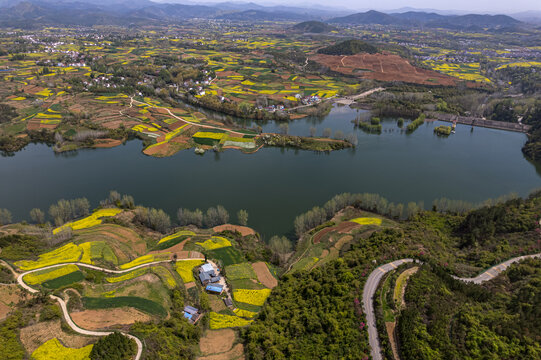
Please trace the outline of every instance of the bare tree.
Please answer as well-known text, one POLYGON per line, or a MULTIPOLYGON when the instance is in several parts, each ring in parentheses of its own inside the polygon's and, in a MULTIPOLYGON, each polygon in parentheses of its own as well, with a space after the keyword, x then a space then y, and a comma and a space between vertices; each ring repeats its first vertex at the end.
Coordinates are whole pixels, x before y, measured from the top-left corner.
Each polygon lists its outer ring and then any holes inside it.
POLYGON ((315 137, 316 135, 317 130, 316 129, 315 127, 310 127, 310 135, 311 137, 315 137))
POLYGON ((6 209, 0 209, 0 225, 4 225, 8 224, 12 222, 12 215, 10 211, 6 209))
POLYGON ((30 216, 32 220, 36 223, 41 224, 43 224, 45 220, 45 214, 41 209, 37 208, 33 208, 30 212, 30 216))
POLYGON ((288 123, 281 123, 279 126, 280 132, 281 134, 286 135, 287 135, 289 131, 289 127, 288 123))
POLYGON ((332 135, 332 130, 329 128, 325 128, 322 133, 323 137, 328 138, 330 138, 332 135))
POLYGON ((336 130, 334 136, 335 139, 339 140, 343 140, 344 138, 344 133, 340 130, 336 130))
POLYGON ((248 213, 246 210, 242 209, 238 211, 237 215, 238 223, 243 226, 246 226, 248 222, 248 213))

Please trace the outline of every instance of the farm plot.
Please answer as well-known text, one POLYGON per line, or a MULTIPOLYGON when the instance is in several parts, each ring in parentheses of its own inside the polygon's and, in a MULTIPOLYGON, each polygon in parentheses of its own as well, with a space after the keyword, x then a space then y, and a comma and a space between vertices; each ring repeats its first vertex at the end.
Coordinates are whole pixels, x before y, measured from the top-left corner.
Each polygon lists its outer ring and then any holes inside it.
POLYGON ((117 296, 119 297, 103 298, 83 297, 82 299, 84 307, 90 309, 104 309, 111 308, 132 307, 141 311, 154 315, 165 317, 167 313, 163 306, 151 300, 134 296, 117 296))
POLYGON ((67 223, 61 226, 54 229, 52 234, 56 234, 70 227, 73 230, 85 229, 101 224, 102 222, 101 218, 106 217, 112 217, 117 215, 123 211, 115 208, 113 209, 101 209, 96 211, 91 215, 80 220, 75 221, 67 223))
POLYGON ((93 345, 89 345, 79 349, 67 348, 62 345, 56 337, 46 342, 36 349, 32 354, 32 358, 36 360, 51 360, 55 359, 78 360, 86 360, 90 359, 89 355, 92 350, 93 345))
POLYGON ((182 261, 177 261, 175 265, 175 269, 182 279, 184 283, 187 283, 192 282, 195 280, 193 274, 193 269, 198 266, 202 265, 204 262, 204 260, 184 260, 182 261))
POLYGON ((257 275, 256 274, 250 263, 239 263, 241 264, 230 265, 225 267, 227 278, 231 280, 242 279, 256 279, 257 275))
POLYGON ((243 327, 248 325, 253 321, 242 318, 235 316, 211 312, 210 315, 210 328, 214 330, 226 328, 243 327))
POLYGON ((237 289, 233 290, 233 300, 240 302, 252 305, 263 306, 268 296, 270 295, 271 291, 270 289, 253 290, 243 289, 237 289))

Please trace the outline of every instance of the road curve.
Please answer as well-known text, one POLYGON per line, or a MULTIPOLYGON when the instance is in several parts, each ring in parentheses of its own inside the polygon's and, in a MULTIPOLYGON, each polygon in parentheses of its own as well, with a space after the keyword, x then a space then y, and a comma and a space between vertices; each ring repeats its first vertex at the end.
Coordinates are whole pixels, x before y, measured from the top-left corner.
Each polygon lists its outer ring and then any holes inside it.
MULTIPOLYGON (((367 322, 367 326, 371 356, 373 360, 382 360, 381 349, 375 319, 375 314, 373 304, 374 295, 381 279, 386 273, 397 268, 401 264, 420 261, 407 258, 394 261, 380 266, 371 272, 363 288, 363 310, 366 315, 367 322)), ((513 263, 529 258, 541 258, 541 253, 537 254, 527 255, 513 258, 486 270, 474 278, 461 278, 453 276, 455 279, 476 284, 480 284, 484 282, 492 279, 508 268, 513 263)))
POLYGON ((368 335, 369 337, 369 343, 371 350, 371 356, 373 360, 381 360, 381 350, 376 325, 375 314, 373 304, 373 297, 383 275, 390 271, 395 269, 402 264, 414 262, 414 259, 401 259, 380 266, 371 272, 363 288, 363 311, 366 315, 368 335))
MULTIPOLYGON (((128 269, 120 270, 115 270, 103 268, 93 265, 77 262, 71 262, 52 265, 30 270, 17 275, 17 281, 20 286, 31 293, 40 292, 26 284, 23 279, 25 275, 35 272, 63 266, 68 265, 75 265, 101 271, 116 274, 120 274, 132 271, 140 268, 147 267, 162 263, 170 262, 172 260, 161 260, 139 265, 128 269)), ((84 335, 97 336, 106 336, 112 333, 107 331, 91 331, 81 328, 73 322, 68 311, 66 302, 61 298, 54 295, 50 295, 51 299, 55 300, 59 303, 62 310, 63 316, 69 326, 76 332, 84 335)), ((133 360, 139 360, 142 354, 143 346, 142 342, 136 337, 128 333, 120 332, 125 336, 135 341, 137 346, 137 352, 133 360)), ((11 266, 3 261, 1 262, 6 266, 15 274, 16 273, 11 266)), ((184 258, 182 259, 175 260, 177 261, 195 260, 192 258, 184 258)))

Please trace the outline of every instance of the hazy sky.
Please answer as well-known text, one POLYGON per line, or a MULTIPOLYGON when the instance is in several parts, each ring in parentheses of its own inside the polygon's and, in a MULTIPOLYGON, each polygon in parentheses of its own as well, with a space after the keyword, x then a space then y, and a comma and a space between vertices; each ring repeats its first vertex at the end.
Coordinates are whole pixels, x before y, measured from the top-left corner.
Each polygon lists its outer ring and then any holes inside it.
MULTIPOLYGON (((340 7, 357 10, 375 9, 376 10, 385 10, 398 9, 404 7, 409 7, 433 9, 444 10, 461 10, 482 13, 495 13, 500 12, 513 13, 531 10, 541 11, 541 0, 455 0, 451 1, 433 0, 380 0, 376 1, 348 0, 314 0, 310 1, 306 0, 297 1, 293 0, 243 0, 246 1, 252 1, 259 4, 264 5, 282 4, 292 6, 300 6, 305 7, 311 4, 318 4, 329 7, 340 7)), ((222 0, 205 0, 211 2, 217 2, 222 0)))

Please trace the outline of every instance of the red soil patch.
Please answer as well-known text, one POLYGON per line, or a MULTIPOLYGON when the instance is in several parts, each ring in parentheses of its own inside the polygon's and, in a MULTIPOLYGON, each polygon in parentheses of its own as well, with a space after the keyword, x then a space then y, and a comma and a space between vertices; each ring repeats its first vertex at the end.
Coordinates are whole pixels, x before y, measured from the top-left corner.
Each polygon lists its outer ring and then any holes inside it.
POLYGON ((259 281, 260 282, 265 286, 272 289, 278 285, 278 281, 277 280, 270 272, 267 265, 263 262, 252 263, 252 268, 253 268, 256 274, 259 281))
POLYGON ((94 145, 95 148, 110 148, 118 146, 122 144, 122 142, 121 140, 111 139, 97 139, 94 145))
POLYGON ((383 81, 402 81, 406 82, 430 85, 446 85, 451 86, 456 85, 457 79, 434 71, 418 68, 412 65, 405 59, 399 56, 386 53, 370 54, 360 53, 355 55, 344 57, 345 56, 318 54, 310 58, 312 60, 329 67, 331 70, 345 74, 352 75, 358 75, 359 77, 383 81))
POLYGON ((323 229, 316 234, 313 239, 314 244, 316 244, 320 242, 323 237, 324 236, 330 232, 335 230, 336 227, 332 226, 334 227, 328 227, 323 229))
POLYGON ((190 283, 186 283, 185 286, 186 289, 189 289, 196 286, 195 282, 188 282, 190 283))
POLYGON ((147 322, 151 320, 150 316, 132 308, 114 308, 110 309, 86 310, 78 312, 74 312, 70 314, 75 323, 84 329, 95 330, 120 326, 130 325, 138 321, 141 322, 147 322))
POLYGON ((235 334, 234 330, 230 329, 221 329, 219 330, 208 330, 205 335, 205 336, 200 339, 200 349, 203 354, 213 354, 222 353, 228 351, 232 348, 235 338, 235 334))
POLYGON ((340 233, 342 233, 342 234, 351 232, 353 229, 361 226, 360 224, 353 222, 345 221, 336 226, 336 230, 340 233))
POLYGON ((225 224, 223 225, 217 226, 213 228, 213 231, 217 233, 224 231, 231 231, 235 232, 235 231, 239 232, 242 236, 253 235, 257 234, 254 230, 248 227, 236 225, 229 224, 225 224))
POLYGON ((38 120, 29 120, 27 124, 27 129, 30 130, 39 130, 40 128, 41 122, 38 120))

